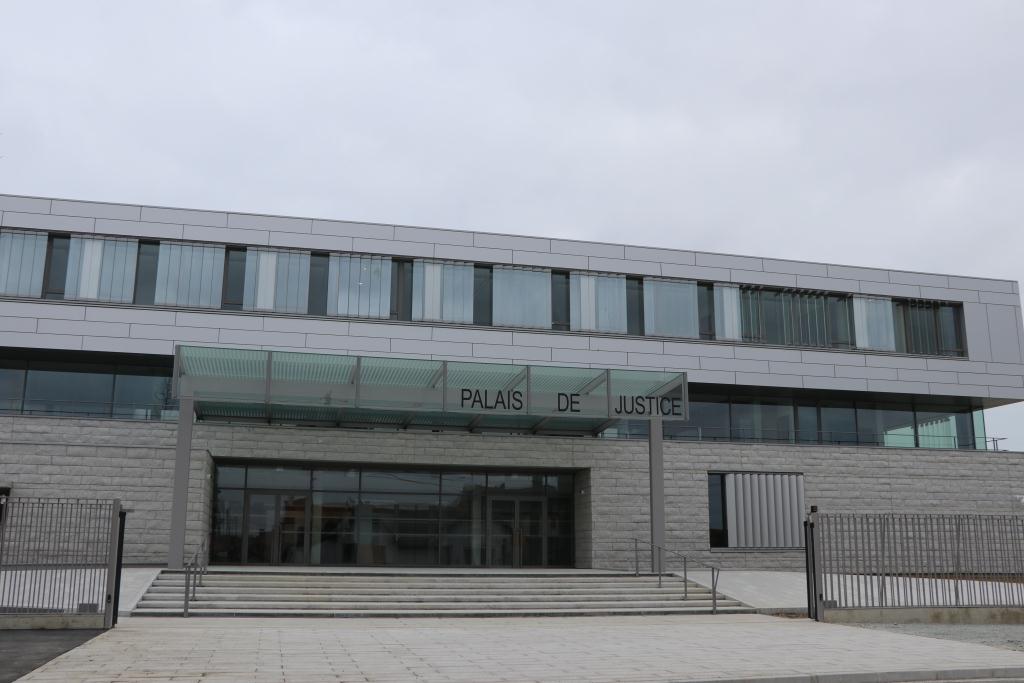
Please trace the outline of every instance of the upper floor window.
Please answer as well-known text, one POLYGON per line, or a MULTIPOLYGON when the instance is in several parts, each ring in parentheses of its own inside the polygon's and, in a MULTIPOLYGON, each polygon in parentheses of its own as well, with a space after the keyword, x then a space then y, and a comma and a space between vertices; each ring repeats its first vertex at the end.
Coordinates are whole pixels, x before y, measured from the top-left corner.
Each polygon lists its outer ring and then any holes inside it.
POLYGON ((328 315, 352 316, 387 319, 392 313, 392 261, 391 257, 347 254, 331 254, 329 266, 328 301, 328 315))
POLYGON ((552 329, 552 277, 549 269, 514 266, 494 265, 493 270, 493 324, 501 326, 542 329, 552 329))
POLYGON ((213 308, 221 306, 224 281, 225 247, 218 245, 160 242, 154 300, 155 305, 162 305, 213 308))
POLYGON ((886 351, 896 351, 893 310, 891 299, 884 297, 853 296, 853 302, 856 348, 886 351))
POLYGON ((4 230, 0 235, 0 294, 7 296, 38 297, 42 292, 48 240, 46 233, 38 232, 4 230))
POLYGON ((311 315, 326 315, 328 307, 329 259, 328 253, 311 253, 310 262, 307 312, 311 315))
POLYGON ((155 295, 159 255, 159 244, 155 242, 143 242, 138 243, 138 257, 136 269, 134 291, 134 303, 141 305, 153 305, 155 301, 155 295))
POLYGON ((309 298, 310 270, 310 253, 306 252, 260 248, 248 248, 245 253, 243 297, 243 309, 253 311, 272 311, 284 313, 307 313, 309 298))
POLYGON ((555 330, 566 331, 570 329, 570 277, 568 271, 551 271, 551 329, 555 330))
POLYGON ((695 338, 699 336, 699 321, 698 288, 695 282, 649 277, 644 277, 643 282, 643 332, 649 335, 674 337, 695 338))
POLYGON ((413 280, 413 262, 405 259, 392 259, 391 269, 390 319, 408 321, 412 320, 413 280))
POLYGON ((484 326, 492 325, 493 319, 493 266, 477 264, 474 268, 473 297, 473 324, 484 326))
POLYGON ((850 331, 851 305, 849 297, 827 295, 822 293, 740 287, 741 325, 743 340, 771 344, 817 347, 849 347, 851 343, 850 331))
POLYGON ((574 331, 585 331, 623 333, 627 333, 626 290, 626 279, 625 275, 599 274, 574 271, 570 273, 570 328, 574 331))
POLYGON ((415 259, 413 266, 413 304, 412 319, 418 321, 432 321, 469 324, 473 322, 474 296, 473 298, 474 268, 472 263, 415 259))
POLYGON ((63 299, 65 291, 69 253, 70 238, 65 235, 51 234, 48 239, 46 261, 43 278, 43 286, 42 297, 48 299, 63 299))
POLYGON ((64 299, 104 301, 118 303, 132 303, 137 261, 138 243, 135 239, 71 236, 69 245, 64 299))
POLYGON ((961 315, 962 309, 955 305, 928 301, 896 300, 893 303, 896 351, 907 353, 935 355, 962 355, 964 350, 961 315))

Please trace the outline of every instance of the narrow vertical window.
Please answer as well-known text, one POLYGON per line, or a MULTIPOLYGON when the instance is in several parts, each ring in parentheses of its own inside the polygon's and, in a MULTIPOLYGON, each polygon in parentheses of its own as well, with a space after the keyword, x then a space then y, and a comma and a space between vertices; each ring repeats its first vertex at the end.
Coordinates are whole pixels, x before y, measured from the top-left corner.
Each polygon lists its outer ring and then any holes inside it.
POLYGON ((44 232, 5 230, 0 233, 0 294, 8 296, 39 297, 42 293, 47 260, 48 244, 48 235, 44 232))
POLYGON ((159 244, 155 242, 140 242, 138 246, 137 262, 134 289, 134 303, 140 305, 153 305, 155 301, 155 295, 159 256, 159 244))
POLYGON ((65 288, 65 298, 71 300, 90 300, 120 303, 132 303, 137 257, 138 243, 136 239, 83 237, 78 235, 70 237, 65 288))
POLYGON ((63 299, 67 274, 70 237, 62 235, 50 235, 47 250, 47 257, 44 280, 43 297, 47 299, 63 299))
MULTIPOLYGON (((158 305, 216 308, 222 306, 222 293, 225 282, 225 247, 220 245, 162 242, 159 246, 159 253, 154 303, 158 305)), ((240 265, 244 270, 244 252, 240 265)))
POLYGON ((246 251, 246 247, 226 247, 225 259, 222 308, 230 310, 241 310, 244 304, 246 251))
POLYGON ((645 298, 644 279, 637 277, 626 277, 626 293, 627 333, 633 335, 645 335, 645 298))
POLYGON ((308 314, 323 316, 327 314, 328 298, 329 255, 325 253, 311 253, 310 260, 307 310, 308 314))
POLYGON ((413 279, 413 262, 409 260, 394 259, 392 265, 390 318, 396 320, 410 321, 412 317, 413 279))
POLYGON ((492 316, 494 325, 514 327, 550 329, 552 317, 551 308, 551 274, 547 269, 527 267, 494 265, 492 275, 492 316))
POLYGON ((697 287, 697 303, 699 322, 699 335, 701 339, 710 340, 715 338, 715 307, 714 286, 710 283, 699 283, 697 287))
POLYGON ((551 328, 555 330, 570 330, 570 298, 569 275, 568 271, 551 271, 551 309, 552 313, 551 328))
POLYGON ((390 257, 341 254, 331 254, 329 265, 328 302, 328 315, 352 316, 385 319, 389 317, 392 305, 392 261, 390 257))
POLYGON ((573 271, 570 274, 570 330, 579 331, 625 333, 627 329, 626 310, 626 279, 624 275, 598 274, 573 271))
POLYGON ((458 323, 473 323, 473 292, 474 270, 472 263, 415 259, 413 270, 413 320, 458 323))
POLYGON ((715 283, 713 291, 714 302, 715 338, 722 340, 742 340, 742 330, 740 296, 740 290, 738 286, 734 285, 715 283))
POLYGON ((965 355, 962 313, 962 306, 958 304, 939 304, 937 313, 938 317, 939 340, 938 349, 939 355, 960 356, 965 355))
POLYGON ((473 303, 473 321, 474 325, 491 326, 493 317, 492 287, 493 271, 491 266, 478 264, 474 268, 473 303))
POLYGON ((891 299, 884 297, 853 296, 853 304, 856 344, 857 348, 886 351, 896 351, 894 323, 894 312, 891 299))
POLYGON ((708 473, 709 525, 710 547, 715 548, 728 547, 728 522, 726 512, 726 505, 724 479, 725 475, 718 473, 708 473))

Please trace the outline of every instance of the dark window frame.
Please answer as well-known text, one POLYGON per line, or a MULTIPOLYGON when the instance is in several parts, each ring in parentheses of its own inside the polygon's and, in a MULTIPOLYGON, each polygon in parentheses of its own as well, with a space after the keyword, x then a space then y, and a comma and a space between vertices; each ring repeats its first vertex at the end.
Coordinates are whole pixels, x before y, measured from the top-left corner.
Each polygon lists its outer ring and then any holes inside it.
POLYGON ((223 275, 221 309, 226 310, 239 311, 244 309, 244 299, 247 253, 247 247, 239 245, 225 245, 225 251, 224 268, 223 275), (233 276, 235 272, 232 267, 232 254, 241 254, 240 283, 235 283, 233 276), (232 288, 237 285, 239 290, 237 299, 228 297, 233 295, 232 288))
POLYGON ((70 233, 48 233, 41 298, 52 300, 63 300, 65 296, 68 263, 70 248, 70 233), (62 242, 64 252, 62 265, 58 267, 59 273, 54 271, 54 250, 55 244, 58 240, 62 242), (59 282, 51 288, 51 279, 57 275, 61 276, 59 282))

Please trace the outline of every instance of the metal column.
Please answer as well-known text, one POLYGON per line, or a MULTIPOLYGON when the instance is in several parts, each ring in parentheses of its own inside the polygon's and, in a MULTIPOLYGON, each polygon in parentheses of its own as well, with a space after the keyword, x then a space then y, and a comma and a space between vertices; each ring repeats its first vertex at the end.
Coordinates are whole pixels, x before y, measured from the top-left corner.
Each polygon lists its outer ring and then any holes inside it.
POLYGON ((179 396, 179 409, 172 503, 170 542, 168 557, 168 568, 181 569, 184 563, 189 481, 192 435, 194 416, 194 398, 190 396, 179 396))
MULTIPOLYGON (((649 457, 651 541, 653 546, 664 547, 665 543, 664 469, 663 439, 662 420, 660 416, 653 416, 649 425, 649 457)), ((661 554, 652 547, 652 571, 659 573, 663 570, 661 563, 661 554)))

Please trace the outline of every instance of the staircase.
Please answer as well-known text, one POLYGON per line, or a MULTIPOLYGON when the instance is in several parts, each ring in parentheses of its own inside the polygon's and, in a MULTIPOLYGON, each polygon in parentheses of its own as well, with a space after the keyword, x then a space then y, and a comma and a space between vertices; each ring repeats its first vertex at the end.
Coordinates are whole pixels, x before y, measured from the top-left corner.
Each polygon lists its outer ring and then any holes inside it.
MULTIPOLYGON (((397 617, 476 617, 678 614, 711 614, 712 598, 710 589, 674 576, 664 576, 660 588, 657 576, 590 572, 547 573, 523 571, 512 572, 378 573, 332 573, 211 570, 204 578, 188 608, 191 616, 397 617)), ((175 616, 183 613, 184 572, 165 570, 156 578, 131 614, 135 616, 175 616)), ((717 612, 753 612, 747 606, 718 594, 717 612)))

